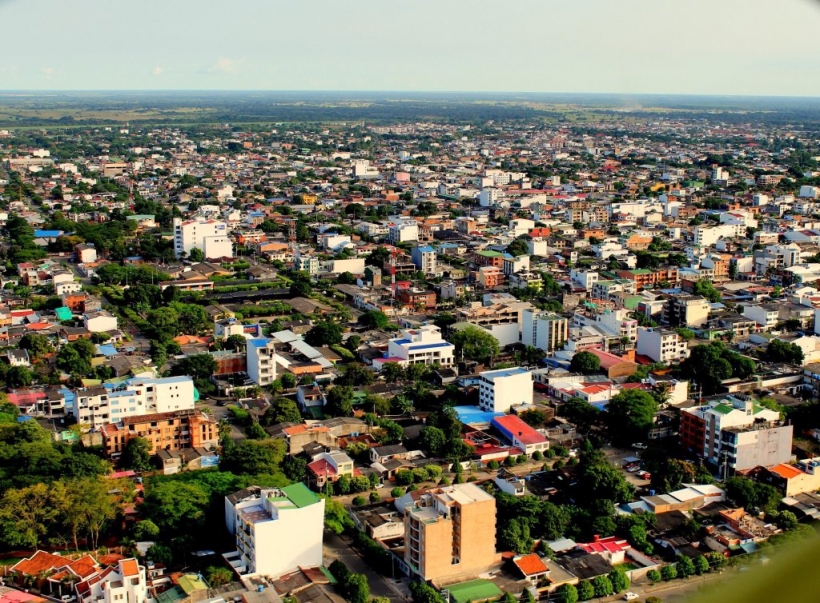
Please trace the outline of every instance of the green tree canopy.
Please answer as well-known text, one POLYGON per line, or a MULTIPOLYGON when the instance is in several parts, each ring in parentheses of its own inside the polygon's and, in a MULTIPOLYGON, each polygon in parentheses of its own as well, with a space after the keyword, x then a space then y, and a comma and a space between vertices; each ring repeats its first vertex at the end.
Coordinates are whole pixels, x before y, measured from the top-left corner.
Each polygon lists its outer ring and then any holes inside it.
POLYGON ((573 355, 570 364, 570 371, 580 373, 585 375, 599 373, 601 367, 600 360, 597 356, 587 351, 582 351, 573 355))
POLYGON ((490 362, 499 355, 499 347, 498 340, 487 331, 479 327, 473 325, 469 325, 464 328, 456 331, 450 336, 450 342, 454 345, 457 356, 463 355, 464 358, 481 362, 490 362))
POLYGON ((652 395, 647 392, 636 389, 630 389, 622 391, 611 399, 604 413, 604 419, 611 439, 620 443, 627 443, 644 439, 647 435, 654 422, 654 416, 658 409, 658 404, 652 395))

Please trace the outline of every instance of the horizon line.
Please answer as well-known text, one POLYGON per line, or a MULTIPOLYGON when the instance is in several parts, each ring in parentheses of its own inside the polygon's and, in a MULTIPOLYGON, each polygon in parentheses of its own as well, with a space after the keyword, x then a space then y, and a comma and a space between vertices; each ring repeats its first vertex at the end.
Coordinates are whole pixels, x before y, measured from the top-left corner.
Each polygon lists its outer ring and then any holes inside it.
POLYGON ((357 89, 208 89, 204 88, 158 89, 139 88, 129 89, 105 89, 80 88, 76 89, 0 89, 0 95, 21 94, 35 95, 40 94, 105 93, 216 93, 224 94, 233 93, 276 93, 299 94, 409 94, 416 95, 431 94, 442 95, 453 94, 476 95, 540 95, 573 96, 587 95, 596 96, 684 97, 752 99, 820 99, 820 95, 780 94, 773 93, 757 94, 692 92, 591 92, 578 91, 570 92, 546 91, 493 91, 471 90, 419 90, 357 89))

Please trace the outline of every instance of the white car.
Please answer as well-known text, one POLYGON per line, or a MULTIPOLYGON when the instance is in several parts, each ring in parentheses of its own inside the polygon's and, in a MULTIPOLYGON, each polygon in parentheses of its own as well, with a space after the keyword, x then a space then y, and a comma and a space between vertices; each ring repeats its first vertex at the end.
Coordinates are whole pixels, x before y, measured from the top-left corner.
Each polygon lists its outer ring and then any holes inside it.
POLYGON ((623 599, 627 601, 631 601, 635 600, 639 598, 639 595, 633 592, 628 592, 624 595, 623 599))

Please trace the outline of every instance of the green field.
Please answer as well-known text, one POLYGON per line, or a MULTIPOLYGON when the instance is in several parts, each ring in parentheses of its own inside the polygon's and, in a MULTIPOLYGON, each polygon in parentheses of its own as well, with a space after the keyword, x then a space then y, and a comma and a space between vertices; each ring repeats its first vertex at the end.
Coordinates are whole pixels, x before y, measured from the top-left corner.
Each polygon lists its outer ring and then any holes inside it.
POLYGON ((478 579, 448 586, 447 589, 450 591, 451 599, 458 603, 475 602, 498 598, 502 595, 501 590, 491 581, 483 579, 478 579))

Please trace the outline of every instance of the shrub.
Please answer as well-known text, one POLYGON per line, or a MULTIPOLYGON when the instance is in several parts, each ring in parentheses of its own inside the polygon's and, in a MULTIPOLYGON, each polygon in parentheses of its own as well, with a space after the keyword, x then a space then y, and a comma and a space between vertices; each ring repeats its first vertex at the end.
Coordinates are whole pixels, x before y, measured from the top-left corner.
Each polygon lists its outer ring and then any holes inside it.
POLYGON ((499 464, 496 460, 492 460, 488 462, 487 467, 492 470, 496 470, 499 468, 499 464))
POLYGON ((394 498, 398 498, 404 495, 404 489, 400 487, 394 487, 391 491, 391 496, 394 498))
POLYGON ((533 461, 540 461, 544 459, 543 455, 541 451, 535 451, 532 456, 533 461))
POLYGON ((660 581, 662 577, 661 576, 660 572, 654 569, 647 572, 646 576, 651 582, 656 583, 660 581))
POLYGON ((355 497, 354 497, 351 503, 355 506, 361 506, 365 504, 366 500, 363 496, 359 495, 355 497))
POLYGON ((647 598, 645 603, 662 603, 662 599, 659 597, 655 596, 651 596, 647 598))
POLYGON ((522 454, 517 457, 516 462, 519 464, 526 463, 528 459, 526 455, 524 454, 522 454))
POLYGON ((369 502, 372 503, 376 503, 380 501, 381 499, 380 495, 378 494, 379 493, 374 491, 369 494, 369 502))

